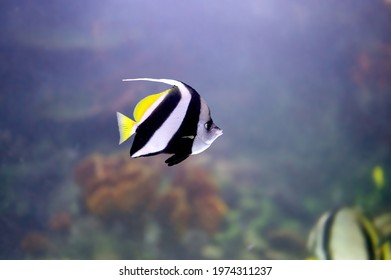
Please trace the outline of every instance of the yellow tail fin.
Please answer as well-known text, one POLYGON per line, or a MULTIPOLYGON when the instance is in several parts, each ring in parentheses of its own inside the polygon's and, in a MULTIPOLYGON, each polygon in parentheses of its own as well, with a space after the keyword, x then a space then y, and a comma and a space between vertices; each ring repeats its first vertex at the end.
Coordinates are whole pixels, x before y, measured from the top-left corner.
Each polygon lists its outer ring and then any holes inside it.
POLYGON ((125 141, 134 133, 133 128, 133 127, 136 123, 136 122, 124 115, 118 112, 117 113, 117 118, 119 130, 120 138, 119 144, 123 143, 125 141))

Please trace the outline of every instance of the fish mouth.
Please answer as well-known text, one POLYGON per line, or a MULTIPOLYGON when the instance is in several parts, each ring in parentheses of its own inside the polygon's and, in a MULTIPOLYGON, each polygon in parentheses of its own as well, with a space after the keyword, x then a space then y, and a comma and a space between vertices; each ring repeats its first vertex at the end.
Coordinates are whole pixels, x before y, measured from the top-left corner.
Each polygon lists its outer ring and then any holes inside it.
POLYGON ((212 128, 212 129, 215 133, 218 137, 219 136, 223 134, 223 130, 218 127, 218 126, 213 123, 212 128))
POLYGON ((217 128, 215 133, 216 137, 216 138, 222 135, 223 134, 223 130, 218 128, 217 128))
POLYGON ((219 129, 220 128, 215 127, 212 132, 206 138, 202 138, 202 141, 209 146, 210 145, 219 137, 223 134, 223 130, 219 129))

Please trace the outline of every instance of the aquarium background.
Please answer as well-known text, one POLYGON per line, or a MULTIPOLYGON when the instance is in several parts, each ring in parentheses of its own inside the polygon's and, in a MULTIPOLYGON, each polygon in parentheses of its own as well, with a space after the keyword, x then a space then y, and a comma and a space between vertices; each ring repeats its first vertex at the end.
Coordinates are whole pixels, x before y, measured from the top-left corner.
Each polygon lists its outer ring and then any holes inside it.
POLYGON ((99 1, 4 1, 0 5, 0 76, 0 259, 302 259, 310 257, 306 245, 308 233, 322 213, 341 206, 357 207, 371 219, 391 211, 391 0, 352 1, 268 0, 230 1, 129 1, 121 0, 99 1), (135 159, 129 157, 130 141, 118 146, 117 110, 130 116, 137 101, 150 94, 167 89, 166 85, 144 82, 121 82, 123 78, 138 77, 169 78, 184 81, 196 89, 210 105, 214 122, 225 131, 206 152, 191 157, 177 166, 167 167, 164 162, 168 155, 135 159))

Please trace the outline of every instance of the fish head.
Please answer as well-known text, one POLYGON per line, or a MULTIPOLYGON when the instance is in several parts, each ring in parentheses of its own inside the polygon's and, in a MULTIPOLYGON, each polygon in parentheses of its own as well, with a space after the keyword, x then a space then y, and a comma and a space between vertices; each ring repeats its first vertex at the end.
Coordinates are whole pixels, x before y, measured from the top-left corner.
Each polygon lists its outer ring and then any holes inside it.
POLYGON ((209 108, 204 99, 201 98, 201 107, 199 119, 197 129, 197 134, 194 141, 192 149, 192 154, 197 154, 207 149, 217 138, 223 134, 223 130, 218 127, 213 121, 211 117, 211 113, 209 108))
POLYGON ((210 118, 210 121, 204 122, 200 121, 198 124, 197 134, 194 140, 193 146, 192 149, 192 154, 196 154, 200 153, 208 148, 217 138, 223 134, 223 132, 218 126, 214 124, 212 120, 210 118))
POLYGON ((223 130, 218 127, 213 121, 211 118, 210 120, 206 122, 203 124, 203 128, 200 136, 203 142, 204 142, 208 145, 211 145, 217 138, 223 134, 223 130))

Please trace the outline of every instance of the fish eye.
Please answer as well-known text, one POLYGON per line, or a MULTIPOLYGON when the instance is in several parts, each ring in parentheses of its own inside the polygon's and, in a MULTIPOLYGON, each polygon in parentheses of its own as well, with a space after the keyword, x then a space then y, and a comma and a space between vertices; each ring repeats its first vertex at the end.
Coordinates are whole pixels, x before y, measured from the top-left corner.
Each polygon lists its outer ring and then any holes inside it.
POLYGON ((206 122, 204 126, 205 126, 206 130, 210 131, 209 130, 211 129, 213 122, 211 119, 207 122, 206 122))

